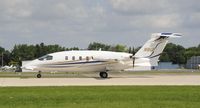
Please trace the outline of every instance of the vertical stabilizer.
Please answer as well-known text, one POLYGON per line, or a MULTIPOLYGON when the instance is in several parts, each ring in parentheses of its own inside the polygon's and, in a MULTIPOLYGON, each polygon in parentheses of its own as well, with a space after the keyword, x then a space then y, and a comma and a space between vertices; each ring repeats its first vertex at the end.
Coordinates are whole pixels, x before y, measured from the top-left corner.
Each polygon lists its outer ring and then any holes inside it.
POLYGON ((152 33, 151 39, 147 41, 141 49, 136 53, 134 57, 135 57, 134 67, 146 66, 150 67, 159 65, 158 64, 159 58, 163 51, 165 47, 169 40, 169 38, 174 37, 181 37, 181 34, 177 33, 154 33, 153 35, 152 33))

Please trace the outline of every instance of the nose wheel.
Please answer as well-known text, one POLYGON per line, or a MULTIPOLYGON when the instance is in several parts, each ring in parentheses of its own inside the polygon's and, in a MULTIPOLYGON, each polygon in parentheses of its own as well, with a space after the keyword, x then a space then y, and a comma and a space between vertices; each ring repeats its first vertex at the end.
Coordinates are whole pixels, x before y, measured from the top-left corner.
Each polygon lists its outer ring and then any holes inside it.
POLYGON ((38 74, 37 73, 37 78, 41 78, 42 77, 41 72, 40 70, 38 74))
POLYGON ((99 74, 101 78, 107 78, 108 77, 108 73, 106 72, 100 72, 100 74, 99 74))

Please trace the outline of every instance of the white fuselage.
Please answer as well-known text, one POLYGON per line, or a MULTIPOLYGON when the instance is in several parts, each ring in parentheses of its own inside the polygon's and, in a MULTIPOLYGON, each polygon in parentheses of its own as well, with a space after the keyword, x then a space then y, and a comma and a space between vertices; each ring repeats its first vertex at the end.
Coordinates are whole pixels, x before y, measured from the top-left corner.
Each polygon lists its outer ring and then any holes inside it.
MULTIPOLYGON (((75 72, 101 72, 114 71, 125 70, 131 68, 134 70, 151 70, 152 65, 153 66, 157 66, 158 64, 159 58, 163 51, 170 37, 181 37, 181 34, 175 33, 156 33, 152 34, 151 39, 147 41, 144 45, 134 56, 134 58, 132 54, 126 53, 117 52, 105 51, 87 51, 89 50, 83 51, 66 51, 49 54, 42 57, 38 59, 32 61, 23 66, 22 65, 22 69, 34 71, 41 71, 45 72, 54 71, 75 72)), ((100 73, 100 76, 104 78, 108 75, 104 73, 100 73)), ((39 77, 41 77, 40 74, 39 77)))
POLYGON ((65 72, 104 72, 110 70, 118 70, 116 71, 122 70, 133 67, 133 63, 132 54, 126 53, 117 52, 103 51, 62 51, 64 52, 60 52, 49 54, 38 59, 36 59, 28 63, 22 67, 23 69, 35 71, 50 72, 48 71, 60 72, 64 71, 65 72))

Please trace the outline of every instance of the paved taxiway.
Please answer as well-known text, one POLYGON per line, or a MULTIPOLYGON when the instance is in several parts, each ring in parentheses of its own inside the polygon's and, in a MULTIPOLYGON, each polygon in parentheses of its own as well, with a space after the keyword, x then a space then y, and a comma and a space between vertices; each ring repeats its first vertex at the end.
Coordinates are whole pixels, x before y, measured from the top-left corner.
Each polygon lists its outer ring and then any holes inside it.
POLYGON ((200 85, 200 75, 136 75, 132 77, 123 78, 117 77, 105 79, 97 78, 40 78, 42 79, 34 78, 0 78, 0 85, 1 87, 14 86, 14 87, 19 86, 99 86, 126 85, 200 85))

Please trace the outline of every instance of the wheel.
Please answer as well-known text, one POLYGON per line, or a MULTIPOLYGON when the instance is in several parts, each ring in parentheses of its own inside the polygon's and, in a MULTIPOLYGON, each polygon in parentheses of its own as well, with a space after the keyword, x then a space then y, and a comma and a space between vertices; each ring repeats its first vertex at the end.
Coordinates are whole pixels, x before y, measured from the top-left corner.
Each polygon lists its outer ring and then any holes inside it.
POLYGON ((43 76, 41 74, 37 74, 37 78, 41 78, 43 76))
POLYGON ((108 77, 108 73, 106 72, 100 72, 100 74, 99 74, 101 78, 107 78, 108 77))

